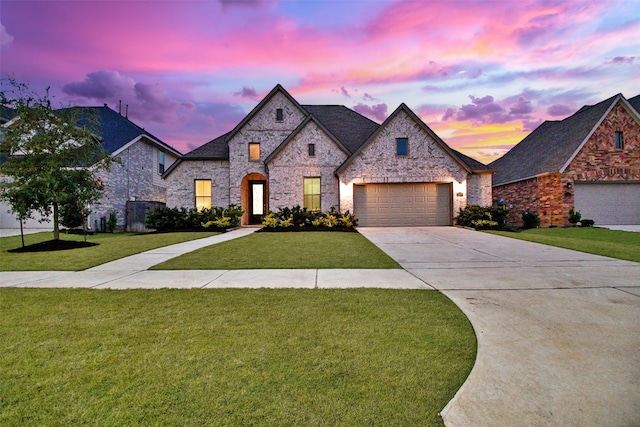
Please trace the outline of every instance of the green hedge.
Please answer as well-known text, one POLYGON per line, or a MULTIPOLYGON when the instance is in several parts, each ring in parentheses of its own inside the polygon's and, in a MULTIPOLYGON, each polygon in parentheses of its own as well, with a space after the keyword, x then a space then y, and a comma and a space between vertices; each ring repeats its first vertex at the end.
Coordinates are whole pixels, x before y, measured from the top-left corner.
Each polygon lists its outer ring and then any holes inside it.
POLYGON ((145 222, 145 226, 150 229, 154 229, 158 231, 199 230, 206 229, 223 230, 240 225, 240 221, 243 211, 238 205, 232 204, 226 208, 220 207, 215 207, 199 210, 195 208, 175 208, 161 207, 150 213, 146 217, 145 222))

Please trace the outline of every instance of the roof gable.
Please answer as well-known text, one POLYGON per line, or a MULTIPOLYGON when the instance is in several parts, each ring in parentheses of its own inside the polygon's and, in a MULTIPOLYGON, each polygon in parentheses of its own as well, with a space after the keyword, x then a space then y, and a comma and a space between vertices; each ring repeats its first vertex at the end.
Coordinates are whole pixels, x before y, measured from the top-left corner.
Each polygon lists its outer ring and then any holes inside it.
POLYGON ((265 159, 265 164, 269 163, 294 139, 308 124, 312 122, 318 126, 347 156, 350 154, 349 150, 329 131, 326 128, 315 116, 309 115, 277 148, 265 159))
POLYGON ((459 153, 453 150, 415 114, 406 104, 402 103, 367 139, 337 170, 336 174, 343 172, 364 149, 373 142, 376 138, 399 114, 404 113, 408 115, 419 127, 433 139, 438 146, 439 146, 457 162, 465 170, 470 173, 472 172, 472 168, 460 158, 459 153))
POLYGON ((281 93, 283 95, 297 108, 302 112, 304 116, 308 115, 307 111, 278 83, 269 93, 268 95, 264 97, 240 123, 228 134, 226 140, 229 141, 268 103, 277 93, 281 93))
POLYGON ((561 121, 545 121, 531 133, 502 157, 489 164, 489 167, 496 170, 493 181, 493 185, 501 185, 522 180, 549 173, 563 171, 579 151, 609 112, 619 100, 624 100, 621 93, 592 106, 584 106, 574 114, 561 121))

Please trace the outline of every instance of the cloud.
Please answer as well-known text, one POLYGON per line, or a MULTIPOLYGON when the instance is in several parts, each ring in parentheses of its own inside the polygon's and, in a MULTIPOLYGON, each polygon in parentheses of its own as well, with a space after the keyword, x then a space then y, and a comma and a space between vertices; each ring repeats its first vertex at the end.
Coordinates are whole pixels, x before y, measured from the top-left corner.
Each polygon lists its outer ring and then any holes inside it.
POLYGON ((7 48, 13 43, 14 37, 10 34, 9 34, 4 25, 0 23, 0 48, 5 49, 3 48, 7 48))
POLYGON ((363 98, 366 101, 378 101, 380 100, 374 97, 368 93, 364 93, 363 98))
POLYGON ((531 105, 531 101, 527 100, 524 96, 519 96, 515 104, 511 105, 509 112, 510 115, 523 115, 530 114, 533 110, 531 105))
POLYGON ((388 108, 386 104, 382 103, 371 106, 359 103, 352 108, 352 109, 360 114, 380 122, 384 121, 388 115, 388 108))
POLYGON ((74 82, 64 85, 62 89, 65 94, 101 100, 117 97, 129 93, 135 84, 133 79, 126 77, 115 71, 107 70, 103 70, 87 74, 83 82, 74 82))
POLYGON ((219 0, 225 9, 227 8, 238 7, 256 8, 260 8, 267 4, 269 0, 219 0))
POLYGON ((627 57, 623 56, 617 56, 606 62, 606 64, 622 64, 629 63, 629 64, 634 62, 636 58, 635 56, 631 56, 627 57))
POLYGON ((243 87, 240 91, 236 92, 233 93, 234 96, 237 96, 254 100, 258 98, 258 95, 255 89, 256 88, 243 86, 243 87))
POLYGON ((465 104, 458 108, 447 108, 441 120, 445 121, 454 119, 458 121, 470 121, 476 124, 489 124, 504 123, 515 120, 527 120, 532 118, 530 116, 533 112, 532 102, 523 95, 518 96, 514 102, 509 98, 500 103, 495 101, 494 97, 489 95, 482 97, 477 97, 473 95, 468 95, 471 100, 471 104, 465 104), (507 105, 508 109, 502 106, 507 105))
POLYGON ((554 104, 547 108, 546 113, 551 116, 558 117, 565 117, 571 115, 576 110, 568 105, 562 104, 554 104))
POLYGON ((344 96, 348 98, 351 98, 351 96, 347 90, 343 85, 340 89, 340 93, 344 96))

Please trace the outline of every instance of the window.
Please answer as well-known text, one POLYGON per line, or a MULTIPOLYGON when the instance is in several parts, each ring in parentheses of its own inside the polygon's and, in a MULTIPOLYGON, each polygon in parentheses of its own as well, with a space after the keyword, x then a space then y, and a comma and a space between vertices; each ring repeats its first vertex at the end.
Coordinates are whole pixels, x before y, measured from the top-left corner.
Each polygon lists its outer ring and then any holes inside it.
POLYGON ((616 150, 620 150, 624 149, 623 132, 621 131, 616 131, 615 134, 615 148, 616 150))
POLYGON ((259 161, 260 159, 260 144, 258 143, 249 143, 249 160, 252 161, 259 161))
POLYGON ((211 209, 212 203, 212 187, 211 180, 195 180, 195 206, 197 210, 207 209, 211 209))
POLYGON ((314 178, 304 178, 304 207, 308 210, 321 210, 320 201, 320 180, 319 176, 314 178))
POLYGON ((283 109, 279 108, 277 109, 276 110, 276 121, 283 121, 283 109))
POLYGON ((396 154, 399 156, 407 156, 408 154, 408 138, 397 138, 396 141, 396 154))
POLYGON ((165 153, 162 151, 158 151, 158 172, 159 174, 163 174, 165 171, 165 153))
POLYGON ((308 144, 308 153, 310 157, 314 157, 315 155, 315 144, 308 144))

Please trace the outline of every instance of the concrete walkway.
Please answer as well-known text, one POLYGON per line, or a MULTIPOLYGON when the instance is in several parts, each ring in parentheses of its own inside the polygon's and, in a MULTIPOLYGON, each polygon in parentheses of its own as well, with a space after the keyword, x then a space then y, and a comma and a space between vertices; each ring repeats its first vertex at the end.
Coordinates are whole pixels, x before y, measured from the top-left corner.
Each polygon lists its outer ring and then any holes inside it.
POLYGON ((612 259, 458 228, 435 228, 387 229, 363 228, 361 232, 414 275, 452 299, 470 319, 478 339, 477 362, 466 382, 441 414, 448 426, 640 426, 640 264, 612 259))
POLYGON ((214 244, 245 236, 255 232, 258 228, 240 228, 230 232, 155 249, 107 263, 80 272, 64 271, 0 272, 0 287, 22 287, 139 289, 178 288, 348 288, 367 287, 413 289, 432 289, 420 280, 404 270, 330 269, 292 270, 147 270, 152 266, 189 252, 214 244))

